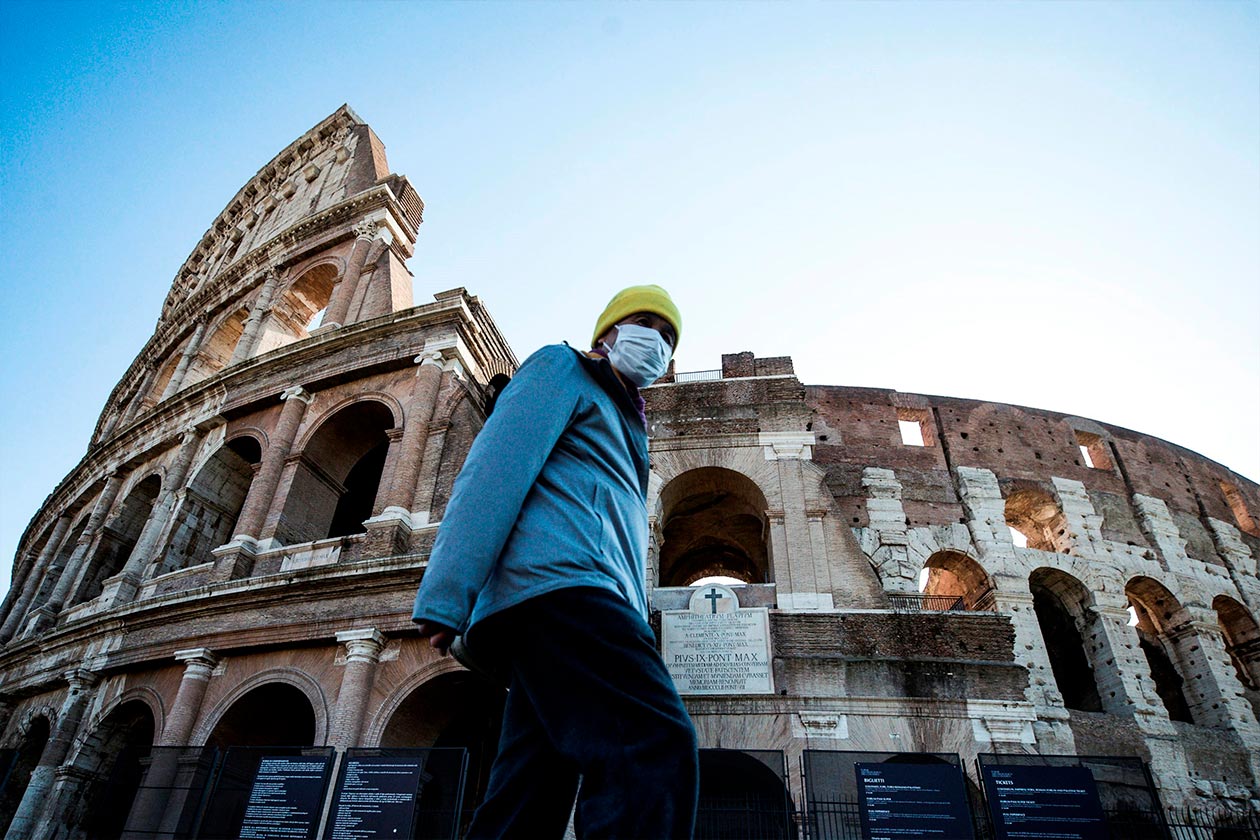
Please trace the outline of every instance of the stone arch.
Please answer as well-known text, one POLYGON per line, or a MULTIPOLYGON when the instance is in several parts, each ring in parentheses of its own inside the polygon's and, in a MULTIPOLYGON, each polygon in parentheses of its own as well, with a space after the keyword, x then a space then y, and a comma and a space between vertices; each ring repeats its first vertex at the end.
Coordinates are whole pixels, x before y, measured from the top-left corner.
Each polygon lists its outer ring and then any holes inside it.
POLYGON ((1185 677, 1182 667, 1184 661, 1177 630, 1190 619, 1180 602, 1164 585, 1150 577, 1136 576, 1125 585, 1125 592, 1137 618, 1136 631, 1141 649, 1146 658, 1152 682, 1171 720, 1191 723, 1195 722, 1188 696, 1185 690, 1185 677))
MULTIPOLYGON (((209 714, 205 715, 194 732, 190 744, 200 746, 208 744, 223 720, 238 702, 257 689, 264 688, 270 684, 279 684, 291 687, 307 701, 313 716, 312 744, 324 744, 327 740, 329 717, 327 699, 319 682, 304 671, 292 666, 284 666, 263 671, 244 680, 216 704, 209 714)), ((283 746, 298 746, 290 743, 283 746)))
POLYGON ((147 394, 137 394, 135 399, 141 400, 141 410, 155 406, 161 401, 166 389, 179 365, 184 347, 188 344, 184 341, 173 350, 160 364, 149 388, 147 394))
MULTIPOLYGON (((128 689, 120 694, 96 714, 87 728, 89 732, 95 732, 113 712, 126 703, 139 703, 146 707, 154 723, 155 739, 163 730, 165 723, 165 704, 160 693, 149 686, 137 686, 128 689)), ((71 755, 71 763, 75 762, 75 757, 84 747, 85 741, 79 743, 76 752, 71 755)))
POLYGON ((472 387, 467 379, 448 371, 444 371, 444 380, 438 394, 431 422, 438 423, 450 423, 455 413, 465 401, 478 402, 473 397, 472 387))
MULTIPOLYGON (((740 750, 728 749, 700 749, 699 754, 699 792, 696 824, 698 836, 719 840, 754 837, 770 840, 786 840, 797 836, 791 816, 793 810, 789 791, 781 774, 759 757, 740 750)), ((767 758, 782 760, 782 753, 771 751, 767 758)))
POLYGON ((1091 594, 1079 579, 1059 569, 1039 566, 1029 577, 1028 585, 1033 598, 1033 607, 1055 681, 1066 708, 1080 711, 1099 712, 1104 710, 1096 669, 1104 665, 1092 655, 1097 649, 1087 648, 1085 641, 1101 631, 1091 594))
POLYGON ((309 337, 311 330, 317 328, 314 318, 327 307, 333 291, 343 274, 340 260, 330 260, 314 263, 297 274, 275 297, 263 325, 254 355, 259 355, 286 345, 309 337))
POLYGON ((1005 501, 1005 515, 1007 526, 1023 536, 1029 548, 1056 553, 1071 553, 1072 543, 1065 516, 1056 498, 1042 487, 1030 483, 1021 482, 1012 484, 1005 501))
POLYGON ((325 413, 318 424, 313 424, 301 449, 296 452, 298 459, 275 535, 282 544, 296 544, 364 532, 363 522, 371 517, 379 490, 389 447, 388 431, 397 427, 396 401, 387 402, 374 396, 343 401, 341 408, 325 413))
POLYGON ((248 307, 229 307, 213 326, 208 325, 195 356, 190 362, 181 387, 186 387, 215 375, 229 364, 244 330, 250 313, 248 307))
POLYGON ((214 451, 197 470, 184 489, 182 500, 173 517, 159 573, 172 571, 212 560, 211 550, 230 541, 263 452, 258 440, 250 434, 237 434, 214 451))
POLYGON ((482 678, 462 669, 451 669, 436 673, 431 672, 428 679, 415 685, 397 702, 379 730, 377 747, 411 747, 462 748, 469 754, 464 792, 463 823, 483 800, 488 784, 490 766, 496 753, 506 692, 482 678))
POLYGON ((1241 602, 1223 593, 1212 600, 1212 607, 1216 612, 1227 652, 1240 682, 1256 716, 1260 720, 1260 625, 1241 602))
POLYGON ((381 704, 375 716, 364 729, 362 740, 364 747, 380 747, 380 740, 384 729, 403 701, 421 685, 445 673, 467 671, 452 657, 444 657, 423 666, 409 677, 398 684, 381 704))
POLYGON ((505 373, 497 373, 489 379, 486 388, 487 395, 484 404, 484 412, 487 418, 492 413, 498 398, 509 382, 511 377, 505 373))
POLYGON ((104 581, 121 571, 135 547, 161 493, 163 482, 161 471, 153 471, 131 484, 121 504, 102 529, 98 545, 74 594, 67 601, 68 606, 90 600, 101 594, 104 581))
POLYGON ((405 422, 405 415, 402 405, 398 399, 392 395, 381 391, 359 391, 353 395, 342 399, 324 410, 316 417, 304 424, 305 428, 294 444, 293 453, 300 453, 310 446, 312 440, 324 425, 338 414, 358 403, 371 402, 380 403, 390 414, 391 428, 403 429, 405 422))
POLYGON ((967 554, 954 550, 944 550, 933 553, 922 566, 927 575, 921 576, 923 594, 930 596, 943 596, 962 599, 966 610, 996 610, 994 580, 979 562, 967 554))
POLYGON ((27 711, 19 727, 20 736, 16 744, 18 752, 3 788, 0 792, 0 837, 6 832, 28 786, 31 774, 36 767, 50 737, 56 720, 56 714, 50 707, 37 707, 27 711))
POLYGON ((661 488, 659 498, 660 510, 659 525, 662 537, 659 548, 658 586, 688 586, 703 578, 714 576, 733 577, 748 583, 768 583, 773 579, 768 534, 767 501, 759 487, 745 474, 719 467, 702 467, 679 474, 661 488))
POLYGON ((60 791, 54 811, 58 826, 56 836, 76 840, 114 840, 122 835, 133 802, 139 790, 145 764, 159 730, 147 697, 131 692, 131 697, 124 696, 94 722, 87 737, 83 739, 70 763, 77 772, 68 778, 60 791))
POLYGON ((269 443, 269 435, 262 429, 255 426, 245 426, 235 429, 226 435, 223 442, 225 445, 244 438, 252 438, 254 442, 258 447, 260 452, 265 452, 269 443))
MULTIPOLYGON (((438 468, 433 478, 445 475, 453 476, 458 474, 483 423, 481 409, 474 400, 462 397, 452 403, 450 416, 441 426, 441 448, 438 468)), ((437 521, 442 517, 449 499, 451 487, 449 483, 439 481, 432 489, 432 501, 430 507, 430 521, 437 521)))

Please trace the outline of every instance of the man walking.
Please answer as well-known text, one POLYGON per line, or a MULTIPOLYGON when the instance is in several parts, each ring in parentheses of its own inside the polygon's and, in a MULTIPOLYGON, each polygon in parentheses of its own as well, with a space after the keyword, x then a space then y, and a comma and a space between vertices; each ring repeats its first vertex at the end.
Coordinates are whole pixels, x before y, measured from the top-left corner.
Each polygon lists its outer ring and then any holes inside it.
POLYGON ((560 838, 577 794, 577 836, 595 838, 690 838, 695 816, 699 767, 694 730, 656 648, 650 628, 644 578, 648 533, 646 502, 648 475, 646 419, 640 390, 665 374, 681 330, 681 315, 665 289, 647 284, 619 291, 599 317, 588 354, 560 345, 544 347, 526 360, 501 395, 458 475, 412 613, 421 633, 444 655, 460 633, 467 657, 501 677, 509 689, 500 741, 485 798, 468 832, 471 838, 560 838))

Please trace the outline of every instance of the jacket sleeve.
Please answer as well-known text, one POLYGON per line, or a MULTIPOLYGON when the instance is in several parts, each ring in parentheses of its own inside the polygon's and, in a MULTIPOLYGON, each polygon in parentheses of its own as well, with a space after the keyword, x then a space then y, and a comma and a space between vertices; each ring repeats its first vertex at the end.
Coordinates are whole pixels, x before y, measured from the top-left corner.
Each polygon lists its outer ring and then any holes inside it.
POLYGON ((542 348, 525 361, 500 396, 493 412, 476 437, 456 481, 415 600, 413 621, 431 620, 463 632, 466 628, 477 596, 486 583, 515 524, 523 504, 550 453, 579 409, 580 392, 575 381, 575 371, 580 372, 574 350, 562 344, 542 348))

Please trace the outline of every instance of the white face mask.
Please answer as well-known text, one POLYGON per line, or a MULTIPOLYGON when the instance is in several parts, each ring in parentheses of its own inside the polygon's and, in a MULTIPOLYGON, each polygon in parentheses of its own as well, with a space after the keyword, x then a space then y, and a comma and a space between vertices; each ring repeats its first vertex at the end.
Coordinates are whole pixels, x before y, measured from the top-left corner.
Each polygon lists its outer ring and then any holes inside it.
POLYGON ((656 381, 668 370, 672 349, 657 330, 634 324, 617 325, 617 337, 611 346, 605 344, 609 351, 609 361, 619 373, 639 387, 645 387, 656 381))

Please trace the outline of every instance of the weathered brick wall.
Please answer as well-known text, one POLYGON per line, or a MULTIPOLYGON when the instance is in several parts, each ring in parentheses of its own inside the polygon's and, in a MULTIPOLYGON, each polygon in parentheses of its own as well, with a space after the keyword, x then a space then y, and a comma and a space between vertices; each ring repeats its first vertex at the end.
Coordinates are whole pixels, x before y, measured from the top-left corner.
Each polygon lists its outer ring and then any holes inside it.
MULTIPOLYGON (((1202 520, 1206 516, 1237 526, 1237 520, 1222 488, 1222 481, 1237 488, 1253 517, 1260 515, 1260 487, 1223 466, 1176 445, 1132 431, 1046 410, 942 397, 903 394, 890 390, 836 386, 807 386, 806 397, 813 414, 811 427, 818 437, 813 460, 827 469, 827 481, 852 527, 866 527, 865 499, 860 480, 863 467, 893 469, 902 485, 902 503, 911 527, 959 522, 963 514, 954 490, 950 467, 971 467, 992 470, 1006 489, 1035 485, 1053 494, 1052 476, 1081 482, 1103 518, 1103 536, 1118 542, 1142 545, 1148 542, 1131 502, 1133 493, 1164 499, 1187 544, 1187 554, 1210 563, 1219 564, 1211 533, 1202 520), (921 447, 903 444, 898 427, 898 407, 924 406, 936 439, 921 447), (1101 435, 1113 459, 1111 468, 1091 468, 1079 450, 1078 431, 1101 435)), ((1260 551, 1260 537, 1244 533, 1243 539, 1253 552, 1260 551)))
POLYGON ((842 685, 841 693, 849 696, 959 700, 980 699, 1023 701, 1028 681, 1028 671, 1013 661, 1014 630, 1008 617, 992 614, 921 613, 917 614, 861 613, 814 615, 772 613, 771 626, 781 683, 790 693, 810 693, 810 686, 842 685))
POLYGON ((991 613, 870 613, 807 614, 775 613, 771 623, 775 653, 780 656, 912 658, 924 660, 938 658, 971 660, 996 663, 1013 663, 1014 630, 1008 616, 991 613))

